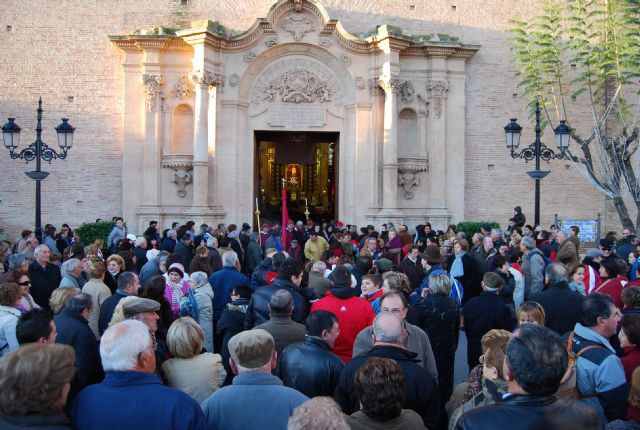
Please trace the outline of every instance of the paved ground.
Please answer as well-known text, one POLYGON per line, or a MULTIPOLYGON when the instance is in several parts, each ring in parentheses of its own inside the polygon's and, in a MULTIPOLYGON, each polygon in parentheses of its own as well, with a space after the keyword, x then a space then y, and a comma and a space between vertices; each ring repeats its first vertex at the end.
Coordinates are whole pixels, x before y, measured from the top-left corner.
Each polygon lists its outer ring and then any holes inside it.
POLYGON ((456 353, 455 359, 454 378, 454 387, 458 384, 462 382, 467 378, 468 374, 467 355, 466 357, 467 352, 466 343, 467 345, 466 337, 464 331, 461 331, 458 346, 456 353))

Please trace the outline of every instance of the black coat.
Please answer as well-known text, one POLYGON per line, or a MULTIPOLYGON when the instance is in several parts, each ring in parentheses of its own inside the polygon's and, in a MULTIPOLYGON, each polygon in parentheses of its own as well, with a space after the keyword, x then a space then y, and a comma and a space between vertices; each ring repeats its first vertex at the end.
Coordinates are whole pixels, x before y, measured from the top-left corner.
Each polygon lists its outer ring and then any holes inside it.
POLYGON ((344 366, 343 361, 330 351, 329 345, 321 339, 313 336, 305 336, 305 341, 287 346, 282 353, 279 370, 279 376, 285 385, 301 392, 310 398, 320 396, 332 396, 338 383, 340 373, 344 366))
POLYGON ((543 308, 545 312, 545 326, 551 329, 561 336, 573 329, 576 323, 581 321, 580 316, 580 308, 585 297, 569 288, 567 281, 549 285, 548 289, 531 297, 531 300, 540 304, 543 308))
POLYGON ((430 295, 415 305, 419 319, 418 325, 427 332, 434 356, 438 373, 438 383, 440 391, 440 396, 443 401, 447 401, 452 394, 453 386, 455 353, 458 345, 460 325, 459 308, 455 301, 447 296, 438 296, 430 295))
MULTIPOLYGON (((463 305, 467 303, 470 299, 479 295, 482 291, 481 283, 482 279, 482 272, 477 262, 469 253, 465 253, 462 258, 462 262, 464 274, 461 276, 454 278, 459 281, 463 287, 464 293, 462 301, 463 305)), ((456 255, 452 255, 447 262, 447 266, 450 272, 453 264, 456 255)))
POLYGON ((136 269, 138 273, 139 273, 143 266, 147 263, 148 259, 147 260, 146 253, 148 251, 138 246, 134 247, 133 252, 135 254, 136 258, 136 269))
POLYGON ((182 257, 183 261, 183 266, 187 271, 189 267, 194 254, 191 245, 186 245, 182 240, 178 240, 176 244, 174 249, 174 253, 178 254, 182 257))
POLYGON ((312 290, 308 288, 302 289, 297 286, 288 280, 282 279, 275 279, 271 285, 258 288, 253 295, 247 310, 244 326, 245 329, 250 329, 269 320, 270 311, 268 306, 271 298, 276 291, 280 289, 286 289, 292 294, 294 306, 292 318, 296 322, 301 323, 305 320, 310 308, 309 300, 316 298, 312 290))
POLYGON ((571 410, 566 401, 558 400, 555 396, 543 397, 520 395, 512 395, 506 399, 489 406, 474 409, 462 415, 454 429, 459 430, 484 430, 488 429, 497 430, 530 430, 553 429, 563 429, 563 424, 572 423, 581 417, 571 417, 571 410), (561 416, 562 421, 557 421, 560 417, 553 419, 554 415, 561 416))
POLYGON ((52 293, 59 285, 61 281, 61 276, 59 268, 55 265, 51 263, 47 263, 45 269, 37 262, 35 260, 29 264, 28 269, 29 277, 32 285, 30 292, 35 302, 41 307, 46 309, 50 309, 49 302, 52 293))
POLYGON ((125 294, 121 294, 118 289, 114 294, 105 300, 102 304, 100 308, 100 313, 98 321, 98 329, 101 336, 108 327, 113 315, 115 308, 121 299, 127 296, 125 294))
POLYGON ((374 346, 368 353, 357 356, 347 363, 341 373, 338 385, 334 394, 335 399, 345 413, 349 415, 359 410, 359 402, 357 398, 354 379, 357 369, 364 365, 369 358, 376 357, 392 359, 397 362, 405 376, 405 399, 402 408, 415 410, 421 416, 426 427, 430 429, 437 429, 440 416, 440 402, 437 384, 436 380, 427 370, 416 363, 417 354, 402 348, 393 346, 374 346))
POLYGON ((426 276, 421 262, 417 260, 414 264, 407 256, 400 262, 400 269, 409 279, 412 290, 416 290, 421 285, 422 279, 426 276))
POLYGON ((514 320, 511 315, 510 310, 499 295, 493 292, 483 291, 480 295, 472 299, 465 305, 463 310, 464 320, 464 327, 467 338, 467 357, 470 370, 479 363, 479 358, 481 354, 481 339, 490 329, 503 329, 508 331, 512 331, 514 327, 514 320))
POLYGON ((222 362, 227 374, 223 385, 229 385, 232 381, 234 375, 230 366, 229 361, 230 355, 228 347, 228 343, 231 337, 243 331, 243 327, 249 300, 245 299, 237 299, 225 307, 216 326, 216 338, 222 336, 221 351, 222 362))
POLYGON ((74 348, 76 357, 75 366, 76 370, 75 375, 71 383, 71 387, 69 405, 71 399, 82 389, 89 385, 100 382, 104 376, 102 369, 99 351, 99 345, 94 334, 88 325, 88 321, 80 315, 64 308, 54 319, 56 326, 57 334, 56 343, 68 345, 74 348))

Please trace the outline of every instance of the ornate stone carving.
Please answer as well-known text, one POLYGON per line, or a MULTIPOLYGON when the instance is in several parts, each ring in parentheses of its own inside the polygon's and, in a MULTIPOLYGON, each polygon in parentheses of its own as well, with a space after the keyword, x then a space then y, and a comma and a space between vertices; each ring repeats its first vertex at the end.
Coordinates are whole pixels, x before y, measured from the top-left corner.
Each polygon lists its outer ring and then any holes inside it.
POLYGON ((381 88, 379 84, 379 80, 376 78, 370 78, 368 82, 370 95, 373 96, 381 93, 382 88, 381 88))
POLYGON ((331 42, 328 40, 322 40, 319 44, 319 46, 326 48, 328 48, 332 46, 331 42))
POLYGON ((251 50, 244 53, 243 58, 244 61, 248 63, 254 60, 256 56, 256 55, 254 51, 251 50))
POLYGON ((232 87, 236 87, 239 83, 240 76, 237 74, 235 73, 231 75, 229 79, 229 85, 232 87))
POLYGON ((428 171, 428 163, 426 159, 399 159, 398 178, 398 186, 403 186, 404 196, 405 199, 411 199, 414 197, 413 188, 419 184, 419 180, 418 173, 424 171, 428 171))
POLYGON ((417 98, 419 103, 419 107, 418 112, 421 115, 428 116, 429 114, 429 102, 426 98, 419 94, 418 93, 417 98))
POLYGON ((400 91, 401 101, 406 104, 412 103, 414 99, 415 91, 414 86, 412 82, 407 80, 401 83, 399 91, 400 91))
POLYGON ((440 118, 442 113, 443 103, 445 98, 448 91, 449 85, 448 81, 444 80, 429 80, 427 83, 427 90, 429 94, 431 100, 433 100, 433 105, 434 111, 436 118, 440 118))
POLYGON ((382 75, 378 80, 378 85, 386 92, 384 93, 391 92, 398 93, 400 89, 400 82, 398 78, 393 78, 387 75, 382 75))
POLYGON ((177 83, 175 87, 174 94, 178 97, 183 99, 190 97, 194 94, 193 84, 190 80, 186 74, 181 76, 177 83))
POLYGON ((279 101, 293 103, 305 103, 318 102, 322 103, 332 101, 333 95, 330 87, 327 82, 322 81, 313 73, 307 70, 296 69, 284 73, 278 79, 271 81, 270 85, 265 89, 264 99, 270 102, 279 101))
POLYGON ((219 86, 221 87, 224 86, 224 77, 220 74, 207 71, 198 70, 194 70, 189 73, 189 79, 196 85, 219 86))
POLYGON ((401 111, 399 115, 399 119, 408 120, 415 120, 416 118, 416 112, 411 109, 406 108, 401 111))
POLYGON ((277 39, 275 38, 270 38, 265 41, 265 46, 268 48, 272 47, 278 44, 277 39))
POLYGON ((303 4, 303 0, 292 0, 294 4, 294 10, 297 12, 302 12, 303 4))
POLYGON ((148 112, 152 112, 154 108, 155 101, 156 95, 158 92, 162 83, 162 76, 158 74, 143 74, 142 79, 146 100, 146 107, 148 112))
POLYGON ((193 167, 193 157, 190 155, 166 155, 162 157, 162 167, 174 169, 174 175, 172 181, 173 183, 177 184, 177 195, 181 198, 186 197, 186 185, 192 181, 192 176, 190 172, 193 167))
POLYGON ((281 25, 282 29, 286 31, 291 34, 293 39, 296 41, 302 40, 306 33, 313 32, 315 31, 315 27, 312 20, 307 16, 303 14, 296 13, 291 15, 284 19, 281 25))
POLYGON ((357 76, 354 81, 355 83, 356 89, 360 91, 365 89, 365 85, 366 86, 364 78, 360 76, 357 76))
POLYGON ((251 113, 264 112, 273 103, 284 103, 323 104, 332 103, 334 107, 343 107, 342 99, 344 92, 342 88, 342 84, 335 71, 316 59, 307 57, 308 58, 288 58, 277 61, 267 67, 259 74, 251 91, 251 113))
POLYGON ((342 62, 344 63, 346 67, 350 67, 350 66, 352 63, 352 58, 347 55, 343 55, 340 57, 342 62))

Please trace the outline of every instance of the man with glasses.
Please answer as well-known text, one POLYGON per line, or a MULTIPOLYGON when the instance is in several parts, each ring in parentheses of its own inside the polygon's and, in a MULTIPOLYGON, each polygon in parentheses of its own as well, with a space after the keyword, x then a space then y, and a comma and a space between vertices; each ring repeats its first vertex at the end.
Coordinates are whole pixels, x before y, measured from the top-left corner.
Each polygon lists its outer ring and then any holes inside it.
MULTIPOLYGON (((407 308, 407 300, 403 294, 394 292, 389 292, 382 296, 380 301, 381 305, 380 313, 386 313, 395 315, 401 319, 406 335, 403 339, 403 345, 407 350, 417 354, 416 358, 417 364, 425 368, 434 378, 438 378, 438 374, 435 360, 429 337, 426 332, 419 327, 406 322, 407 308)), ((374 326, 369 326, 360 332, 356 337, 353 349, 353 357, 367 353, 373 346, 374 326)))
POLYGON ((589 404, 599 412, 603 426, 609 421, 625 418, 627 405, 628 387, 622 365, 608 339, 616 334, 617 327, 621 317, 620 310, 615 307, 612 297, 604 294, 594 293, 584 299, 581 308, 581 322, 576 323, 574 331, 569 335, 572 343, 572 352, 576 357, 576 384, 582 401, 589 404))

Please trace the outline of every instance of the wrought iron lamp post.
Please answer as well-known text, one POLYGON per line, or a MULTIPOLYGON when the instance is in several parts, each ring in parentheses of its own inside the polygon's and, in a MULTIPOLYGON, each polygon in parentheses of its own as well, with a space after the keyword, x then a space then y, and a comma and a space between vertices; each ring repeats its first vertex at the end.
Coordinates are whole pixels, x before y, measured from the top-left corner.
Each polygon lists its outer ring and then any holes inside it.
POLYGON ((57 152, 44 143, 41 138, 42 128, 42 99, 39 98, 37 113, 36 139, 31 145, 17 152, 21 129, 15 122, 15 118, 8 118, 8 122, 2 127, 4 145, 10 152, 11 159, 20 159, 28 163, 34 160, 36 161, 36 169, 31 171, 25 172, 27 176, 36 181, 35 212, 35 233, 39 241, 42 241, 41 212, 41 181, 47 177, 50 173, 41 170, 41 160, 51 163, 52 159, 65 159, 73 144, 73 137, 75 128, 70 125, 67 118, 62 118, 62 122, 55 129, 57 133, 58 144, 62 152, 57 152))
POLYGON ((526 173, 535 180, 535 208, 534 221, 536 225, 540 225, 540 181, 549 174, 549 171, 544 171, 540 169, 540 160, 549 161, 552 159, 564 159, 571 160, 571 157, 565 153, 569 145, 571 130, 565 120, 561 120, 559 125, 554 130, 555 140, 559 153, 555 153, 552 149, 548 148, 540 139, 541 133, 540 112, 541 114, 539 103, 536 101, 536 113, 535 141, 530 145, 519 152, 516 151, 519 145, 520 138, 522 127, 516 122, 517 118, 512 118, 507 126, 504 127, 507 147, 510 151, 512 158, 523 158, 527 163, 535 158, 535 169, 526 173))

